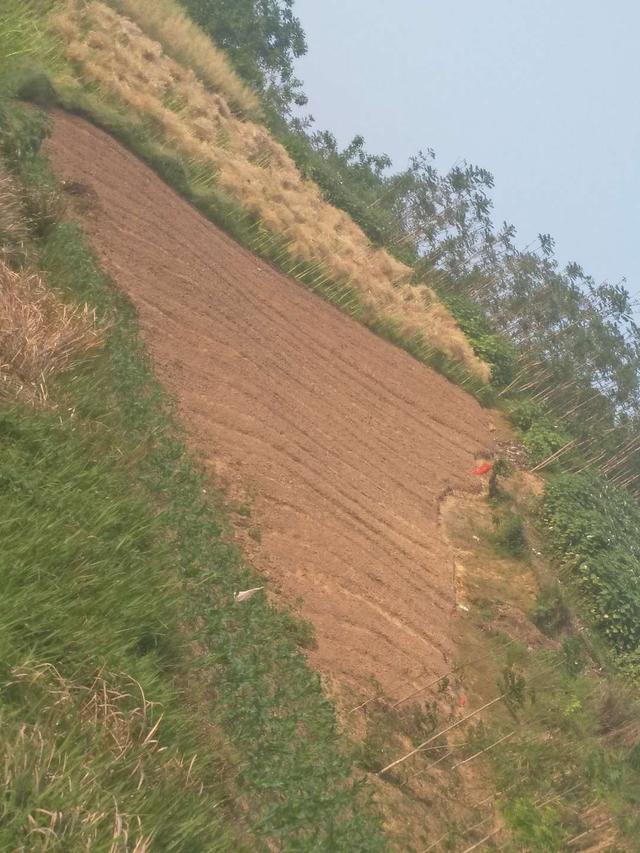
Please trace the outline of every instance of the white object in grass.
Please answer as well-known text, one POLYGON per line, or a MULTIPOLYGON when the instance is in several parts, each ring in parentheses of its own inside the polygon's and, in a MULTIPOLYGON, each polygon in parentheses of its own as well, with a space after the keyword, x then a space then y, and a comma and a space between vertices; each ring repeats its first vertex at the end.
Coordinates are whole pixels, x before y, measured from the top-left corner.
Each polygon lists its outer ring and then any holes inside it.
POLYGON ((256 593, 265 587, 261 586, 247 590, 234 593, 234 599, 236 603, 238 603, 249 599, 256 593))

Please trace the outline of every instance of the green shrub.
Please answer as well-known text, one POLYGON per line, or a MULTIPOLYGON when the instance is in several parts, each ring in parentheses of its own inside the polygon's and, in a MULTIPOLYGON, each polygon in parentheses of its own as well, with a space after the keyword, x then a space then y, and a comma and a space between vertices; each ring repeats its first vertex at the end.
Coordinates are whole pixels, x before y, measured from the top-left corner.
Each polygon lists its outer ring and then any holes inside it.
POLYGON ((528 398, 517 399, 509 400, 506 405, 507 414, 514 425, 523 432, 528 431, 537 420, 541 419, 544 415, 544 410, 538 402, 528 398))
POLYGON ((493 536, 494 541, 507 555, 517 558, 522 558, 527 554, 528 548, 526 534, 523 520, 521 515, 512 512, 509 510, 496 518, 496 530, 493 536))
POLYGON ((558 425, 552 418, 542 417, 533 423, 524 435, 523 443, 532 461, 536 464, 547 459, 555 453, 566 447, 573 439, 572 435, 558 425))
POLYGON ((532 614, 532 619, 535 625, 545 634, 554 637, 571 627, 571 614, 562 589, 558 583, 544 588, 539 593, 535 608, 532 614))
POLYGON ((503 336, 497 333, 483 313, 481 308, 471 300, 463 296, 443 292, 438 295, 451 312, 462 330, 468 338, 476 354, 491 366, 491 373, 492 383, 498 388, 506 387, 514 378, 517 366, 517 348, 503 336))
MULTIPOLYGON (((533 463, 538 463, 547 459, 555 453, 570 444, 574 437, 569 431, 546 412, 544 408, 537 401, 526 398, 521 398, 508 401, 505 408, 511 421, 522 432, 522 441, 533 463)), ((569 450, 566 455, 571 455, 569 450)))
POLYGON ((640 524, 640 509, 629 494, 592 473, 578 475, 564 474, 556 476, 547 483, 544 504, 544 515, 553 551, 570 572, 585 600, 594 626, 620 654, 636 653, 640 646, 640 524))
POLYGON ((535 851, 542 853, 550 853, 550 851, 566 851, 566 838, 562 822, 553 808, 539 809, 534 802, 527 798, 522 797, 507 803, 503 809, 506 822, 514 834, 518 850, 535 851))
POLYGON ((44 140, 51 131, 51 121, 45 113, 39 110, 29 110, 18 108, 0 100, 0 152, 6 161, 14 167, 23 164, 37 155, 44 140))

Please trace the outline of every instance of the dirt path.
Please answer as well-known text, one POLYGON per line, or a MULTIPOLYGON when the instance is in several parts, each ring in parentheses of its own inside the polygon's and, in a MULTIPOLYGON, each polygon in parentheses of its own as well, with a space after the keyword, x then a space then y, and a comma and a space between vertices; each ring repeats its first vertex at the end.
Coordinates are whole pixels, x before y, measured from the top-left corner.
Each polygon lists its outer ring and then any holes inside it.
POLYGON ((487 415, 471 397, 243 250, 176 195, 156 175, 110 137, 81 120, 58 112, 48 149, 59 177, 80 182, 96 193, 97 204, 80 217, 103 264, 137 306, 143 336, 153 356, 158 376, 178 398, 180 412, 193 445, 233 493, 252 495, 252 516, 261 530, 261 543, 253 555, 256 565, 289 600, 304 597, 303 612, 315 625, 319 646, 310 656, 317 668, 352 686, 366 687, 371 675, 390 691, 421 668, 436 675, 443 672, 453 647, 451 617, 454 599, 452 554, 438 527, 438 500, 448 489, 478 489, 477 479, 470 474, 476 452, 492 447, 487 415))

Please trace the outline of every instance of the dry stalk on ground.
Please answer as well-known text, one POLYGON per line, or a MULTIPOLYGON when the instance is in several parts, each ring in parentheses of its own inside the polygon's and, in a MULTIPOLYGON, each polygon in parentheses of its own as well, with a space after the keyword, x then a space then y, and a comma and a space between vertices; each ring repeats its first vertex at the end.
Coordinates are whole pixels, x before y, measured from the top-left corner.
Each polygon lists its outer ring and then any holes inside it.
POLYGON ((0 259, 0 398, 14 399, 18 397, 35 403, 47 400, 47 380, 51 375, 68 369, 80 358, 95 350, 102 343, 104 329, 98 326, 94 312, 87 307, 71 306, 61 301, 55 293, 46 287, 37 274, 13 271, 0 259))
MULTIPOLYGON (((68 773, 65 738, 56 734, 68 715, 80 730, 90 735, 95 732, 104 737, 104 761, 133 763, 131 774, 137 776, 139 789, 145 782, 144 766, 148 757, 162 751, 157 740, 157 733, 162 717, 154 713, 155 704, 147 700, 138 682, 125 676, 115 676, 101 670, 96 672, 91 683, 84 685, 68 681, 51 664, 30 662, 13 668, 5 688, 18 685, 43 692, 39 707, 40 723, 21 725, 5 756, 2 784, 10 791, 17 779, 34 778, 41 793, 47 786, 53 789, 66 781, 68 773)), ((99 833, 103 836, 107 827, 111 827, 112 842, 108 853, 144 853, 151 849, 151 838, 144 834, 140 815, 123 812, 114 796, 106 807, 72 806, 60 812, 37 807, 28 814, 28 832, 34 839, 42 837, 42 850, 50 842, 64 846, 66 839, 83 839, 83 849, 92 849, 99 833)), ((89 762, 80 782, 88 802, 94 802, 100 784, 89 762)), ((193 763, 173 757, 164 761, 165 769, 183 775, 185 785, 193 784, 190 774, 193 763)))
POLYGON ((216 48, 209 38, 188 16, 174 0, 107 0, 110 4, 142 26, 148 34, 170 48, 172 56, 183 65, 192 69, 204 83, 214 91, 219 91, 236 110, 245 115, 255 115, 260 113, 260 102, 258 96, 240 80, 223 51, 216 48))

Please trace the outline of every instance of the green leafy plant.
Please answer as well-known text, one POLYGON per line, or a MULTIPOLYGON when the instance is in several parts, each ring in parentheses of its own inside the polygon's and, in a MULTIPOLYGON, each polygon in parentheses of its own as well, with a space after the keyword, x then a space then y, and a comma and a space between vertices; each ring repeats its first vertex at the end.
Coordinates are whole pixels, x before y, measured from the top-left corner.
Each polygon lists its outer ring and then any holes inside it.
POLYGON ((497 333, 478 304, 469 298, 445 289, 440 291, 442 300, 449 309, 469 339, 477 355, 492 366, 492 383, 498 388, 504 388, 512 381, 517 369, 517 348, 505 337, 497 333))
POLYGON ((496 516, 496 529, 493 535, 493 540, 500 549, 510 556, 517 558, 522 558, 528 553, 528 546, 524 522, 522 516, 509 509, 496 516))
POLYGON ((505 667, 499 680, 497 685, 500 692, 504 697, 503 701, 511 714, 515 718, 519 709, 524 706, 527 696, 527 685, 525 677, 522 673, 517 671, 512 667, 505 667))
POLYGON ((519 849, 544 853, 548 851, 563 851, 566 839, 560 820, 555 810, 550 808, 543 810, 538 809, 530 799, 522 797, 509 803, 504 812, 507 823, 514 833, 519 849))
POLYGON ((538 595, 536 606, 532 614, 532 620, 541 631, 550 636, 554 637, 569 629, 572 622, 571 612, 561 586, 557 583, 543 587, 538 595))
POLYGON ((627 493, 613 486, 593 473, 579 475, 563 474, 550 479, 545 492, 544 516, 552 548, 574 580, 585 600, 594 626, 623 658, 632 656, 640 644, 640 543, 637 532, 640 527, 640 509, 627 493))

